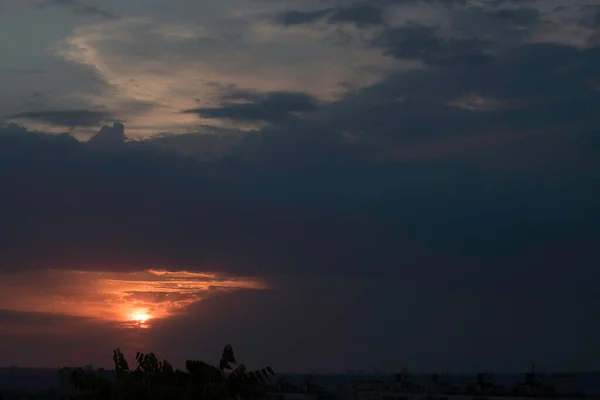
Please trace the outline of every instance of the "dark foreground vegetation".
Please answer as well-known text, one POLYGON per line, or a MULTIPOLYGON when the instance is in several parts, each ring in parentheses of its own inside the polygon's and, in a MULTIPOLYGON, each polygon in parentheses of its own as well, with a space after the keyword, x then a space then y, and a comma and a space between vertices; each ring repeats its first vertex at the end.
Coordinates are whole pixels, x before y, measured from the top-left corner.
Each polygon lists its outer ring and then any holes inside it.
POLYGON ((137 353, 136 358, 137 366, 131 370, 124 356, 119 349, 114 350, 115 380, 100 376, 93 371, 77 370, 73 372, 72 379, 78 393, 70 397, 78 400, 83 399, 191 399, 226 400, 236 399, 251 400, 264 398, 267 391, 266 381, 275 373, 270 367, 252 371, 246 370, 245 365, 237 363, 232 346, 228 345, 224 348, 218 367, 201 361, 186 360, 185 371, 174 369, 167 360, 160 361, 154 353, 137 353))

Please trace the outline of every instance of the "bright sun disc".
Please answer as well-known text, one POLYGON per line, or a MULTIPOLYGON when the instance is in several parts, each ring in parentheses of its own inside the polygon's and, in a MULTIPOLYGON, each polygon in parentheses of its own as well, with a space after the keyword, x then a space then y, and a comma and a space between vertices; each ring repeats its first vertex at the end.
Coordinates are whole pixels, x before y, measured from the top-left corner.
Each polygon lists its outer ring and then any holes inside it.
POLYGON ((148 314, 144 313, 137 313, 139 314, 134 314, 132 317, 133 320, 137 322, 144 323, 152 317, 148 314))

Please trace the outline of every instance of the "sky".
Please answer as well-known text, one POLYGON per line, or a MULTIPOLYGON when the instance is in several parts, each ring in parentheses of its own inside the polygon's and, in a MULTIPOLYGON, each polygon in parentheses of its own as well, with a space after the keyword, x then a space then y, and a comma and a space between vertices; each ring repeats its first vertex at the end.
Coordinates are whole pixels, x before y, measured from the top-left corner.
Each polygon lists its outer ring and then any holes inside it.
POLYGON ((600 181, 600 0, 0 0, 0 365, 45 366, 85 365, 111 366, 112 348, 121 347, 129 357, 136 351, 152 351, 180 366, 186 358, 216 362, 224 345, 230 343, 249 368, 267 365, 284 372, 340 372, 359 369, 434 371, 524 371, 532 360, 546 371, 600 370, 599 290, 600 181))

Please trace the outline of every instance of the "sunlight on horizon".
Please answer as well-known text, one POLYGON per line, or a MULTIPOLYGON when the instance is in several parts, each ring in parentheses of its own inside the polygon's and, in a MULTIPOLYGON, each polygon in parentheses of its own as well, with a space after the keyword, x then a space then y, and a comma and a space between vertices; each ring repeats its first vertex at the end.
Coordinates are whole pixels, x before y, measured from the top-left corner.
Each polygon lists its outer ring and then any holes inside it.
POLYGON ((14 311, 66 315, 118 323, 126 327, 149 327, 153 321, 170 317, 184 311, 187 306, 202 300, 217 292, 245 289, 261 290, 269 287, 259 279, 227 276, 216 274, 177 271, 151 270, 125 273, 111 272, 67 271, 54 270, 48 271, 34 271, 0 274, 0 304, 5 304, 4 309, 14 311))

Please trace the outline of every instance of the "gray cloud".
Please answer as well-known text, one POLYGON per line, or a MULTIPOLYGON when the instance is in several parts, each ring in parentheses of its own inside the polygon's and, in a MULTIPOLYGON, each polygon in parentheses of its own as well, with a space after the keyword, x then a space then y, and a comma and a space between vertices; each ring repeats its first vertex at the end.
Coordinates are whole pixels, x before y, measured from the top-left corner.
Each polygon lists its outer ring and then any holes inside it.
MULTIPOLYGON (((523 37, 532 33, 539 22, 539 11, 532 8, 499 8, 500 4, 473 7, 465 7, 465 2, 457 2, 456 7, 446 9, 447 19, 455 35, 447 36, 449 32, 444 32, 436 26, 423 25, 418 22, 410 21, 405 25, 393 28, 386 28, 375 41, 375 45, 385 48, 387 54, 397 57, 419 59, 431 65, 445 65, 457 63, 476 63, 489 61, 491 57, 490 52, 499 44, 518 44, 523 37)), ((285 25, 309 23, 324 19, 331 24, 352 22, 361 27, 372 25, 385 25, 384 15, 387 6, 394 4, 406 4, 415 5, 419 2, 405 1, 382 1, 375 3, 354 3, 349 5, 308 12, 292 11, 280 14, 279 19, 285 25)))
POLYGON ((497 53, 494 60, 483 64, 455 65, 451 68, 433 68, 395 74, 380 83, 351 95, 342 103, 334 104, 327 110, 339 131, 364 132, 361 140, 375 144, 396 142, 400 147, 416 141, 423 143, 441 138, 462 137, 479 132, 498 130, 512 132, 519 131, 560 128, 593 131, 600 123, 597 114, 600 110, 600 98, 590 83, 590 79, 598 74, 594 70, 600 63, 598 48, 582 51, 566 46, 550 44, 530 44, 505 49, 497 53), (475 113, 447 106, 458 99, 465 100, 484 100, 470 106, 487 109, 487 113, 475 113))
POLYGON ((540 14, 538 10, 524 7, 518 8, 500 8, 470 7, 453 12, 451 23, 453 29, 464 37, 477 38, 482 37, 495 42, 500 45, 511 45, 520 44, 524 38, 531 34, 538 25, 540 21, 540 14))
POLYGON ((118 119, 109 113, 101 111, 81 110, 60 110, 56 111, 32 111, 24 112, 12 115, 8 118, 32 120, 45 123, 56 126, 65 127, 95 127, 102 124, 104 122, 118 119))
POLYGON ((248 101, 241 103, 226 103, 218 108, 199 108, 182 111, 186 113, 196 114, 205 118, 215 118, 244 121, 252 121, 281 122, 294 117, 294 113, 298 113, 313 112, 319 109, 317 102, 313 97, 302 93, 280 92, 276 92, 264 94, 260 94, 249 92, 233 92, 224 97, 230 100, 238 99, 248 101))
POLYGON ((488 3, 491 3, 497 5, 503 5, 507 4, 514 5, 521 5, 525 4, 530 5, 534 3, 536 3, 540 0, 487 0, 488 3))
POLYGON ((60 7, 69 8, 75 15, 82 16, 98 17, 108 19, 117 19, 117 16, 101 8, 94 6, 88 5, 84 3, 80 0, 44 0, 43 2, 38 4, 38 8, 44 8, 53 6, 60 7))
POLYGON ((518 26, 528 26, 533 25, 538 22, 539 18, 539 13, 537 10, 529 8, 518 8, 516 9, 502 9, 491 13, 491 16, 502 20, 509 21, 514 24, 518 26))
POLYGON ((349 22, 357 24, 358 26, 379 25, 384 23, 384 11, 382 8, 372 4, 366 3, 359 3, 348 7, 336 9, 334 13, 329 17, 328 22, 331 23, 340 23, 349 22))
POLYGON ((347 6, 330 7, 314 11, 306 11, 292 10, 280 13, 276 16, 276 20, 283 25, 288 26, 314 23, 320 20, 326 20, 329 24, 349 23, 353 23, 360 27, 372 25, 380 25, 384 23, 384 9, 379 4, 361 3, 355 3, 347 6))
POLYGON ((2 68, 4 69, 0 69, 0 73, 3 74, 18 74, 31 75, 35 75, 42 74, 44 71, 40 69, 18 68, 2 68))
POLYGON ((594 26, 600 28, 600 6, 598 6, 593 14, 592 18, 592 22, 594 26))
POLYGON ((206 160, 214 160, 223 158, 228 156, 231 152, 249 132, 232 129, 227 129, 204 125, 200 127, 199 132, 182 134, 159 134, 145 140, 146 144, 176 152, 180 154, 188 155, 200 158, 206 160))
POLYGON ((287 11, 277 15, 276 20, 282 24, 286 26, 299 25, 303 24, 307 24, 315 22, 323 18, 333 10, 330 8, 316 11, 303 11, 293 10, 287 11))
POLYGON ((493 56, 487 52, 493 49, 493 42, 475 38, 445 38, 434 28, 426 26, 413 24, 408 26, 386 30, 374 41, 375 45, 383 48, 386 53, 394 57, 421 60, 428 64, 436 66, 471 65, 481 64, 493 60, 493 56))

